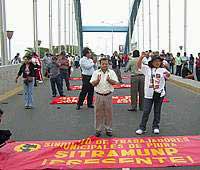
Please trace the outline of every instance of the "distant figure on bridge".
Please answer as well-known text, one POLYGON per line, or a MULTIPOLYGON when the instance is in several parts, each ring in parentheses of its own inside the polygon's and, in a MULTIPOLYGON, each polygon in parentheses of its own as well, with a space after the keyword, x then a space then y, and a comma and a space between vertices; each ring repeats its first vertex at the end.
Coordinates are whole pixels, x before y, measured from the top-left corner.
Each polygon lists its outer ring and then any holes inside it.
POLYGON ((60 66, 60 71, 62 82, 61 80, 62 89, 63 87, 63 81, 64 79, 66 84, 67 90, 72 90, 70 89, 69 76, 69 61, 67 57, 65 52, 64 51, 62 52, 61 53, 58 58, 58 63, 60 66))
POLYGON ((17 53, 17 54, 11 62, 11 64, 15 65, 16 64, 20 64, 21 62, 20 53, 17 53))
POLYGON ((51 57, 52 57, 50 53, 46 53, 44 57, 43 58, 43 73, 45 77, 49 78, 48 72, 49 72, 48 68, 47 67, 51 62, 51 57))
POLYGON ((169 78, 170 74, 170 72, 166 69, 161 67, 162 61, 161 57, 159 56, 153 56, 151 61, 150 61, 148 66, 146 65, 142 65, 142 61, 145 56, 145 53, 141 53, 143 54, 139 57, 138 64, 137 62, 138 67, 145 76, 145 89, 144 106, 144 110, 141 123, 140 122, 139 128, 136 132, 136 134, 140 135, 146 132, 146 126, 152 107, 153 103, 154 105, 154 119, 152 127, 152 130, 154 134, 159 134, 160 132, 159 128, 161 112, 162 103, 166 92, 165 91, 165 80, 169 78))
POLYGON ((81 91, 79 95, 79 99, 77 105, 76 110, 80 110, 83 105, 85 98, 87 94, 87 104, 88 108, 94 108, 93 104, 93 100, 94 88, 92 84, 90 82, 93 72, 94 73, 96 66, 96 65, 92 59, 92 54, 91 50, 87 47, 86 46, 83 50, 83 56, 80 60, 80 65, 82 73, 82 87, 81 91))
POLYGON ((38 82, 39 83, 43 83, 42 70, 41 72, 42 67, 42 63, 40 58, 39 55, 38 55, 34 52, 33 51, 32 62, 37 64, 38 66, 39 67, 35 68, 35 74, 36 76, 34 86, 37 86, 37 80, 38 82))
POLYGON ((194 59, 193 54, 190 54, 189 64, 189 68, 192 73, 194 72, 194 59))
POLYGON ((128 111, 138 112, 137 111, 137 106, 139 102, 139 110, 143 111, 144 97, 144 78, 145 78, 143 74, 139 71, 137 65, 137 61, 139 57, 140 54, 138 50, 134 50, 136 51, 133 51, 133 55, 129 60, 128 64, 126 68, 126 71, 131 70, 131 108, 128 109, 128 111), (139 101, 138 100, 138 95, 139 97, 139 101))
POLYGON ((74 59, 71 54, 70 52, 67 56, 68 56, 69 64, 69 70, 68 68, 69 74, 69 78, 71 75, 71 73, 73 69, 74 59))
POLYGON ((188 64, 186 63, 184 63, 182 70, 182 77, 187 79, 191 79, 194 80, 194 76, 190 70, 189 71, 188 64))
POLYGON ((198 57, 196 59, 196 72, 197 80, 200 81, 200 53, 198 53, 198 57))
POLYGON ((176 70, 176 74, 177 76, 181 76, 182 62, 180 55, 181 55, 178 51, 176 58, 175 56, 176 70))
POLYGON ((16 84, 18 79, 21 75, 23 76, 24 92, 25 105, 25 109, 32 109, 33 103, 33 92, 34 80, 36 75, 35 74, 35 69, 41 67, 36 64, 38 63, 33 63, 32 61, 32 57, 29 55, 22 58, 24 59, 24 63, 21 66, 17 75, 16 80, 16 84))
POLYGON ((120 70, 121 64, 121 60, 117 52, 116 50, 113 54, 112 58, 111 56, 112 68, 115 72, 117 76, 120 83, 124 83, 122 81, 121 71, 120 70))
MULTIPOLYGON (((4 145, 2 144, 6 144, 4 143, 9 140, 11 135, 12 135, 10 131, 11 130, 0 130, 0 147, 4 145)), ((0 109, 0 122, 1 124, 3 114, 3 110, 0 109)))
POLYGON ((52 92, 52 97, 56 97, 57 94, 56 85, 59 93, 59 94, 61 97, 64 96, 63 93, 63 88, 61 80, 62 81, 63 81, 61 77, 60 70, 59 66, 60 68, 60 66, 57 60, 57 57, 55 56, 53 56, 50 63, 48 64, 47 68, 49 72, 48 75, 50 76, 50 80, 52 92))
POLYGON ((102 136, 101 135, 103 128, 105 128, 106 132, 106 133, 108 136, 112 136, 112 94, 114 90, 113 86, 111 85, 114 85, 118 83, 118 79, 114 71, 108 68, 109 67, 109 63, 108 58, 104 57, 105 58, 100 58, 100 69, 96 70, 93 74, 91 79, 90 82, 94 87, 94 89, 96 93, 95 110, 96 116, 96 135, 95 133, 96 137, 102 136))

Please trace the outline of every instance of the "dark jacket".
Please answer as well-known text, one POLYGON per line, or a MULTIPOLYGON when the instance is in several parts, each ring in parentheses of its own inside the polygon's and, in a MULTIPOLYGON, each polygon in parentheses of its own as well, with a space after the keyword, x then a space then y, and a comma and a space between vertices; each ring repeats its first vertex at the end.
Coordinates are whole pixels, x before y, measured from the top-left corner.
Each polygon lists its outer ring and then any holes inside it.
POLYGON ((23 73, 23 78, 27 78, 27 76, 31 77, 35 77, 36 76, 35 73, 35 68, 36 68, 40 67, 36 64, 35 66, 33 63, 29 63, 29 70, 30 72, 28 76, 25 71, 26 66, 25 62, 24 64, 22 64, 18 73, 18 76, 21 76, 23 73))

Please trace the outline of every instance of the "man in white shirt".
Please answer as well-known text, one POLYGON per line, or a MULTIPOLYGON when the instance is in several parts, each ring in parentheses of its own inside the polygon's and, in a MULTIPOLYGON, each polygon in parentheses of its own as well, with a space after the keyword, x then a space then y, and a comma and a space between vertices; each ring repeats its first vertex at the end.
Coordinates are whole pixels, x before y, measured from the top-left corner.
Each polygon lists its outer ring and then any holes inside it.
POLYGON ((82 88, 80 93, 79 98, 77 105, 76 110, 80 110, 86 96, 87 94, 87 102, 88 108, 94 108, 93 104, 93 100, 94 88, 92 84, 91 85, 90 80, 94 71, 95 71, 96 66, 92 59, 91 50, 87 47, 83 49, 83 56, 80 60, 80 65, 82 73, 82 88))
POLYGON ((90 83, 94 86, 94 90, 96 93, 95 109, 96 117, 96 137, 97 137, 101 136, 101 132, 103 127, 104 126, 106 130, 106 134, 109 136, 112 136, 112 94, 114 90, 113 85, 118 84, 118 78, 114 71, 109 69, 108 67, 109 65, 108 59, 106 58, 101 58, 100 61, 101 68, 97 70, 94 72, 90 81, 90 83))

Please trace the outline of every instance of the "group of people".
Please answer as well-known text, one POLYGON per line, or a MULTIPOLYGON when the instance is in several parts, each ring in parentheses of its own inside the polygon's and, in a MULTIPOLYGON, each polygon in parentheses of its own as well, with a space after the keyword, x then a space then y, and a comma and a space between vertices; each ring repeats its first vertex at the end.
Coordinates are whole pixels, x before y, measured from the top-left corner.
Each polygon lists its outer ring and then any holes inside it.
MULTIPOLYGON (((67 90, 71 90, 70 87, 69 78, 71 74, 71 71, 73 63, 73 58, 69 55, 64 52, 62 52, 58 55, 54 55, 46 54, 46 55, 43 60, 43 68, 45 71, 45 76, 49 78, 50 78, 50 82, 52 91, 52 97, 56 97, 59 92, 59 96, 64 96, 63 87, 63 79, 65 82, 67 90)), ((36 84, 37 80, 42 81, 41 60, 36 59, 39 57, 34 53, 26 55, 23 59, 24 61, 20 68, 16 78, 16 83, 18 79, 22 74, 24 87, 25 104, 25 108, 30 110, 33 106, 33 86, 36 84)))
MULTIPOLYGON (((144 52, 140 54, 139 50, 135 50, 130 58, 127 64, 126 71, 131 70, 131 107, 128 111, 137 111, 137 106, 138 92, 139 94, 139 108, 143 113, 142 119, 136 134, 140 135, 146 132, 146 126, 153 103, 154 105, 154 119, 152 127, 153 133, 158 134, 160 133, 159 127, 161 114, 161 110, 163 99, 166 93, 165 88, 165 81, 170 77, 170 72, 166 68, 162 58, 159 53, 152 53, 151 58, 148 52, 144 52)), ((120 80, 119 73, 120 69, 118 61, 118 55, 116 51, 111 58, 112 69, 109 68, 109 59, 105 56, 101 56, 99 60, 100 66, 98 70, 95 63, 93 59, 92 61, 91 51, 88 47, 83 50, 83 58, 81 58, 80 63, 81 70, 82 76, 82 89, 80 93, 79 98, 76 109, 80 110, 84 100, 87 95, 87 102, 88 108, 94 108, 96 116, 95 121, 96 131, 95 136, 100 137, 104 128, 107 136, 112 136, 112 95, 114 90, 113 85, 120 83, 121 79, 120 80), (93 98, 94 92, 96 98, 94 107, 93 104, 93 98)), ((121 77, 121 71, 120 74, 121 77)))

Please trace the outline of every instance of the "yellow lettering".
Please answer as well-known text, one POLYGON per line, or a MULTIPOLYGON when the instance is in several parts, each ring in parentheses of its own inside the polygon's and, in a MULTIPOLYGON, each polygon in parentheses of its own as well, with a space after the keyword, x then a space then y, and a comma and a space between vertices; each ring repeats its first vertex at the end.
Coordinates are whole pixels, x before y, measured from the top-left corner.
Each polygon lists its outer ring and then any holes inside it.
POLYGON ((121 155, 124 156, 135 156, 135 151, 132 149, 128 150, 129 151, 125 150, 121 150, 121 155))
POLYGON ((99 159, 86 159, 84 163, 85 164, 99 164, 99 159))
POLYGON ((117 152, 115 151, 117 150, 110 150, 107 155, 109 157, 115 157, 119 156, 117 152))
POLYGON ((167 155, 172 155, 177 153, 178 152, 177 149, 173 148, 165 148, 165 153, 166 151, 167 155))
POLYGON ((68 156, 68 152, 66 151, 57 151, 55 155, 56 158, 64 158, 68 156))
POLYGON ((148 149, 144 149, 144 153, 143 154, 141 149, 137 149, 136 151, 138 156, 150 156, 150 153, 148 149))
POLYGON ((166 158, 164 157, 155 157, 151 158, 154 160, 158 160, 160 162, 158 163, 162 163, 161 164, 165 162, 166 158))
POLYGON ((159 149, 151 149, 151 151, 153 156, 159 156, 157 155, 164 156, 165 154, 165 153, 163 149, 161 148, 157 148, 159 149))
POLYGON ((103 157, 104 155, 104 151, 99 150, 95 150, 93 151, 92 152, 91 157, 103 157))
POLYGON ((172 157, 168 158, 170 159, 172 163, 187 163, 187 161, 182 157, 172 157))
POLYGON ((140 158, 136 158, 136 163, 139 164, 143 164, 144 163, 145 164, 152 165, 152 162, 150 158, 144 158, 146 159, 140 158))
POLYGON ((80 157, 86 157, 86 154, 90 151, 77 151, 80 153, 80 157))
POLYGON ((50 143, 48 142, 44 144, 44 147, 50 147, 50 143))
POLYGON ((124 163, 134 163, 134 159, 132 158, 119 158, 119 163, 123 164, 124 163))
POLYGON ((83 162, 80 160, 68 160, 66 163, 66 165, 79 165, 83 162))
POLYGON ((109 164, 115 164, 116 162, 114 158, 106 158, 108 159, 104 159, 103 158, 102 163, 109 164))
POLYGON ((75 153, 75 151, 71 151, 69 155, 69 158, 74 158, 75 156, 76 151, 75 153))

